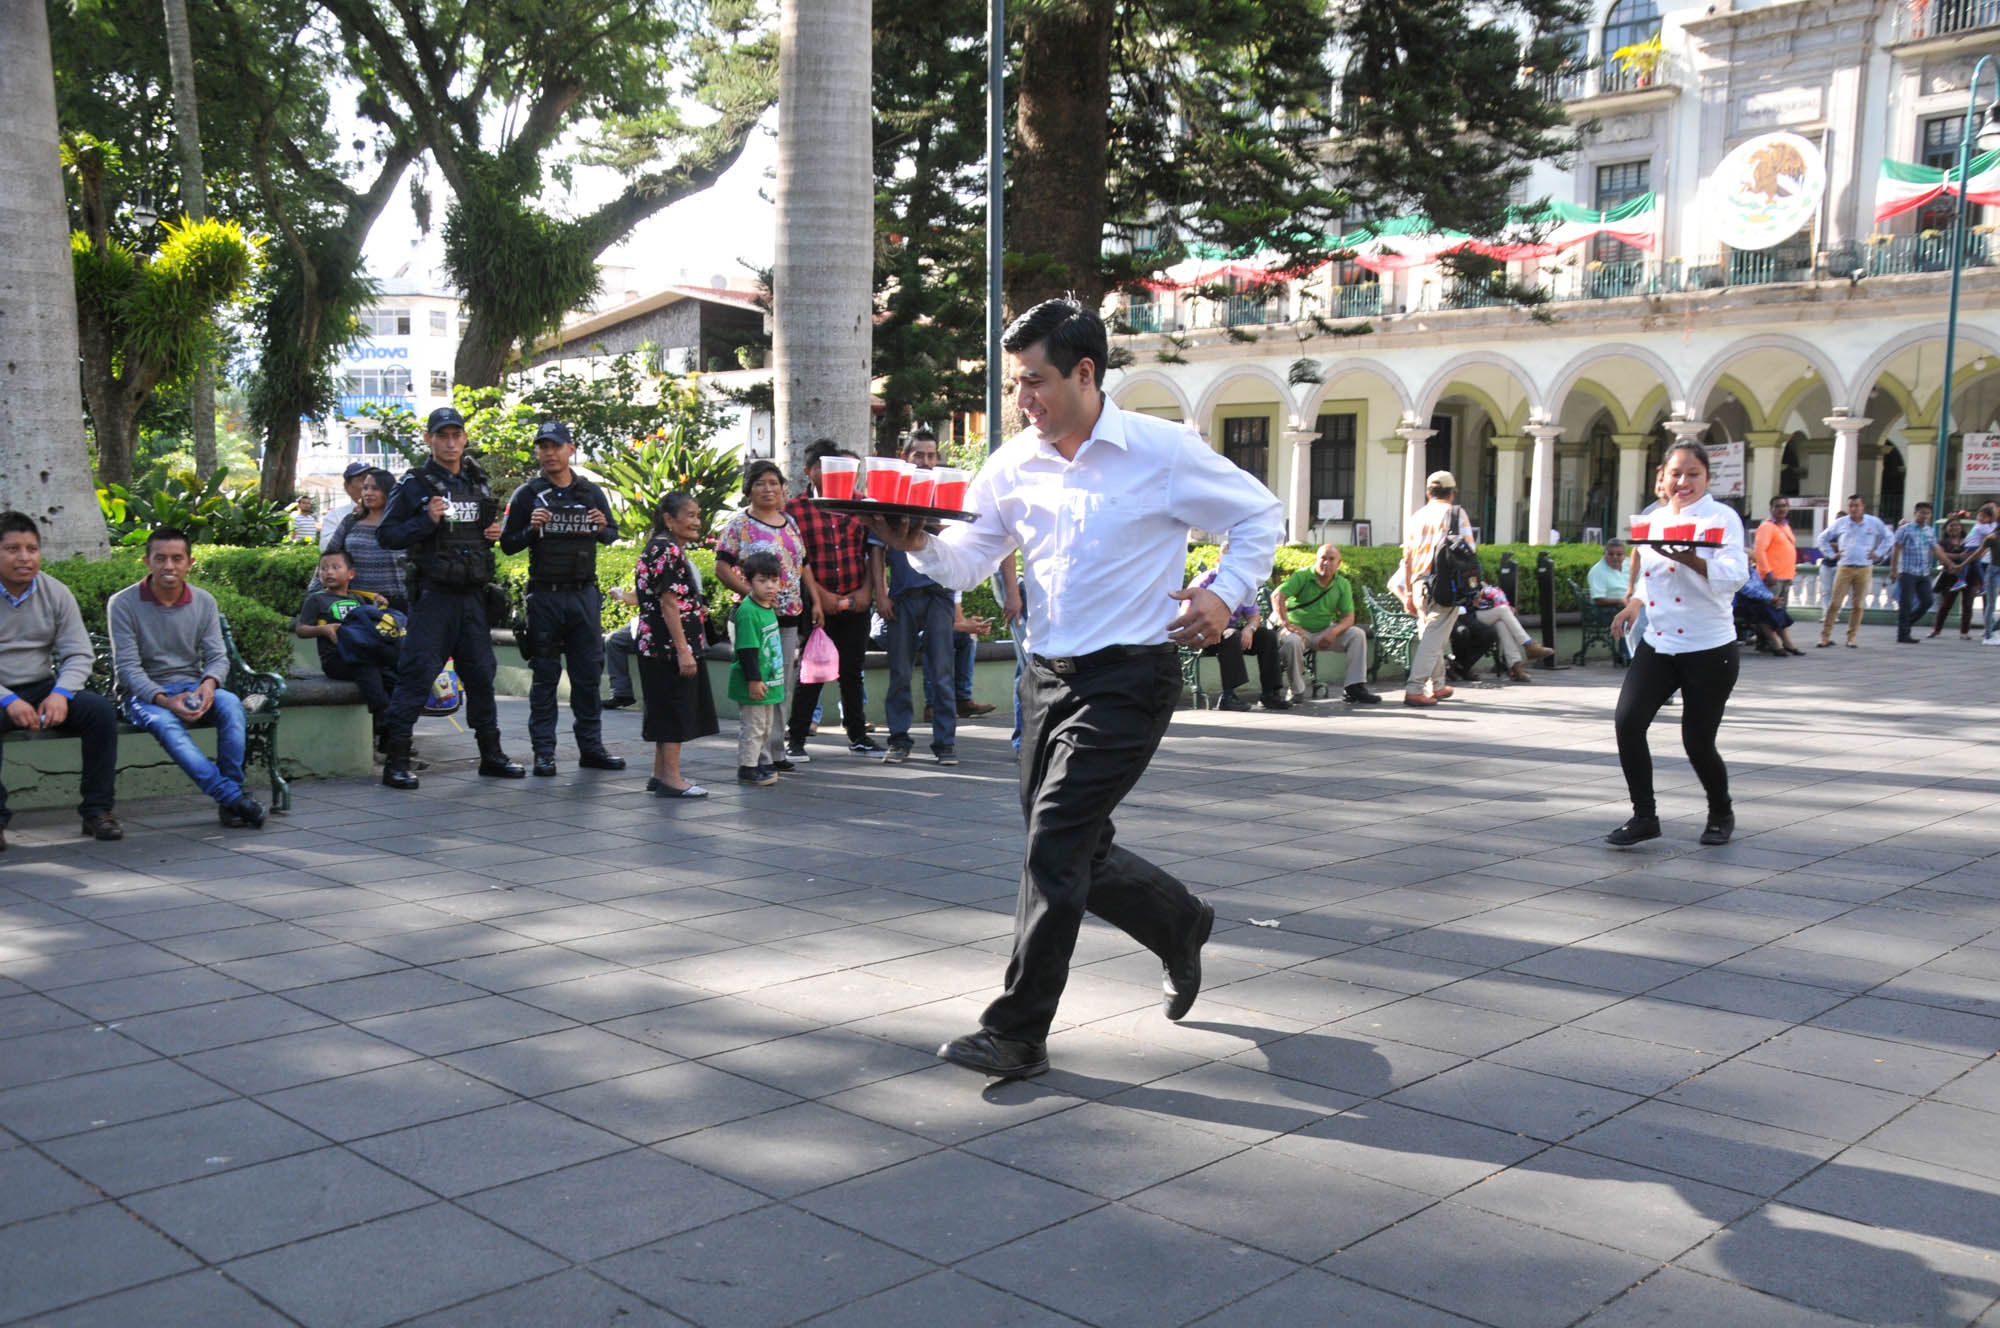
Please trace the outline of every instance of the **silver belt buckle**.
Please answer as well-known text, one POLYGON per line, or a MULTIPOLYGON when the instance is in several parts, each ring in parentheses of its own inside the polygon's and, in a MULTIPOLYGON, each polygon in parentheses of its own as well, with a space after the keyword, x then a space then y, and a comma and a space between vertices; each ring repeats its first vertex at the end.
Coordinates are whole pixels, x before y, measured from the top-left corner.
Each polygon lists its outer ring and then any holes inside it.
POLYGON ((1052 671, 1060 675, 1073 674, 1076 670, 1076 665, 1074 657, 1062 657, 1049 660, 1049 665, 1052 671))

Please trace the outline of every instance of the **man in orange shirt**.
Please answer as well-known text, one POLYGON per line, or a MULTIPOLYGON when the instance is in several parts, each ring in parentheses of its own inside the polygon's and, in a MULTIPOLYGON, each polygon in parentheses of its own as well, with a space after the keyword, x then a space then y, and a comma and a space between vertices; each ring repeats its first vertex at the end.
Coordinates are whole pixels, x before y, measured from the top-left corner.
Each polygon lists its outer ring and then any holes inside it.
POLYGON ((1752 565, 1772 594, 1777 605, 1782 608, 1788 604, 1789 590, 1796 573, 1797 555, 1795 536, 1788 520, 1789 500, 1781 496, 1770 499, 1768 519, 1759 525, 1754 538, 1752 565))

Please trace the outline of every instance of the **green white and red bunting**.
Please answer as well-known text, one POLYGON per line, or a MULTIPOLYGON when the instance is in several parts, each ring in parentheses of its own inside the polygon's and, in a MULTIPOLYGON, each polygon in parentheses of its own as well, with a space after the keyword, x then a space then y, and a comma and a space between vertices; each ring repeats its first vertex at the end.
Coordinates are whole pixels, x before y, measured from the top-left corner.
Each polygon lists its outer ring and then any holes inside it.
MULTIPOLYGON (((1886 159, 1881 162, 1874 218, 1877 222, 1928 203, 1946 193, 1959 193, 1957 168, 1936 168, 1886 159)), ((1966 196, 1970 202, 1981 205, 2000 203, 2000 148, 1973 157, 1969 163, 1970 189, 1966 196)))
MULTIPOLYGON (((1612 209, 1599 211, 1555 201, 1531 213, 1517 212, 1501 235, 1491 240, 1478 240, 1464 232, 1437 229, 1422 215, 1372 223, 1345 235, 1327 238, 1327 249, 1373 273, 1394 272, 1434 264, 1442 255, 1464 249, 1505 261, 1549 256, 1606 234, 1638 249, 1652 249, 1658 239, 1658 193, 1648 192, 1612 209)), ((1239 284, 1268 283, 1299 279, 1310 273, 1280 271, 1254 260, 1221 261, 1219 252, 1197 250, 1190 258, 1143 285, 1154 290, 1186 289, 1229 282, 1239 284)))

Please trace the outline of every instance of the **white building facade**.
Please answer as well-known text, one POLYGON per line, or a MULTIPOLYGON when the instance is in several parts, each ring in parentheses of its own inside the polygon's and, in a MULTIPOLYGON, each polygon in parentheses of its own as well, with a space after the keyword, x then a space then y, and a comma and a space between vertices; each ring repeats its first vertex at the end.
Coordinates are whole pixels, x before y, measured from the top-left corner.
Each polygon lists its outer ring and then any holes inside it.
POLYGON ((378 434, 360 412, 364 406, 407 408, 421 419, 438 406, 451 404, 452 373, 463 326, 461 303, 455 295, 402 277, 382 281, 380 297, 360 315, 363 336, 349 348, 335 372, 340 385, 336 408, 330 418, 303 424, 298 470, 300 490, 330 495, 341 490, 340 476, 350 463, 363 459, 398 474, 405 464, 394 450, 385 450, 378 434))
MULTIPOLYGON (((1892 519, 1932 493, 1944 369, 1954 193, 1887 214, 1956 157, 1975 60, 2000 51, 2000 0, 1740 0, 1688 5, 1599 0, 1571 47, 1601 67, 1551 75, 1575 122, 1597 122, 1570 170, 1543 170, 1528 191, 1601 223, 1589 238, 1507 262, 1507 278, 1549 292, 1538 312, 1515 306, 1425 260, 1423 242, 1372 242, 1374 268, 1341 260, 1291 282, 1226 268, 1115 307, 1133 362, 1106 381, 1121 406, 1185 420, 1284 498, 1294 539, 1396 540, 1430 470, 1451 469, 1487 541, 1546 542, 1616 525, 1649 502, 1653 465, 1672 437, 1700 437, 1742 458, 1741 507, 1755 517, 1776 494, 1796 495, 1805 531, 1855 491, 1892 519), (1810 208, 1758 247, 1734 246, 1716 193, 1758 187, 1724 168, 1777 132, 1806 141, 1823 163, 1823 184, 1792 171, 1764 187, 1781 207, 1814 190, 1810 208), (1220 276, 1230 298, 1200 298, 1220 276)), ((1974 166, 1953 377, 1946 494, 1953 506, 1995 496, 1958 483, 1959 430, 2000 430, 2000 286, 1980 166, 1974 166)))

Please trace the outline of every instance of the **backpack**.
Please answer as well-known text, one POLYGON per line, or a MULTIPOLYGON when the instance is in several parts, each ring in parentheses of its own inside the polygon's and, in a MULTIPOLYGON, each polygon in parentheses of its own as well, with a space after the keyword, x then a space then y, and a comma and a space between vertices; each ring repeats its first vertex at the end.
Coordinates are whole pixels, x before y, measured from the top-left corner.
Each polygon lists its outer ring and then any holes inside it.
POLYGON ((1428 580, 1429 598, 1433 605, 1465 606, 1471 603, 1483 587, 1483 574, 1476 550, 1459 532, 1459 517, 1462 509, 1454 506, 1448 527, 1440 535, 1428 580))

